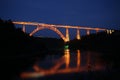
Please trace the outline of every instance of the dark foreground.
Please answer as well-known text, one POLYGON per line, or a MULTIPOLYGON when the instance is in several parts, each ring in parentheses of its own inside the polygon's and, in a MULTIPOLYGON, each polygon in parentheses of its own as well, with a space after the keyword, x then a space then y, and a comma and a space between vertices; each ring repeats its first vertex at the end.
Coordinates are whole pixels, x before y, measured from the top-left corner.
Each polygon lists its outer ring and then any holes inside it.
POLYGON ((119 80, 120 79, 119 74, 118 72, 120 71, 96 71, 92 72, 94 71, 90 71, 88 72, 82 72, 76 73, 62 74, 57 74, 49 76, 47 76, 39 78, 35 78, 21 79, 24 80, 119 80))

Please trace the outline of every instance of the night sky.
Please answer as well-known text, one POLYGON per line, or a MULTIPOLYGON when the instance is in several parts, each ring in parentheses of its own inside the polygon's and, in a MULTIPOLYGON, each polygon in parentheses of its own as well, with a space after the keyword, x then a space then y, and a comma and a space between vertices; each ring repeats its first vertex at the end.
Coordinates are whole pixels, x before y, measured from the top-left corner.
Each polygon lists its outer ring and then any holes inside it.
MULTIPOLYGON (((24 21, 45 23, 54 24, 71 25, 82 26, 97 27, 111 29, 120 29, 120 0, 0 0, 0 18, 6 20, 10 19, 13 21, 24 21)), ((52 31, 48 33, 54 36, 52 31)), ((44 34, 47 33, 47 35, 49 34, 43 30, 44 34)), ((72 31, 71 34, 75 32, 76 31, 72 31)))

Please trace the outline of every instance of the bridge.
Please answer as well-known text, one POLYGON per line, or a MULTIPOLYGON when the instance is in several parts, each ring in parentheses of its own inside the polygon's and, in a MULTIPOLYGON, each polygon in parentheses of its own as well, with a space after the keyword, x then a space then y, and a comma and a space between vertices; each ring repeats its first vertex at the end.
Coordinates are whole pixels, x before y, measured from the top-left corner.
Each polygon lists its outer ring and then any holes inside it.
POLYGON ((102 28, 94 28, 88 27, 76 26, 62 25, 49 24, 34 22, 23 22, 13 21, 13 25, 14 24, 22 25, 22 28, 23 32, 26 32, 25 28, 26 30, 25 26, 26 28, 26 25, 32 26, 36 26, 36 28, 28 35, 33 36, 33 34, 34 34, 39 31, 43 29, 49 29, 57 33, 64 41, 65 42, 71 41, 70 40, 69 33, 69 29, 72 28, 72 29, 76 29, 76 37, 79 41, 81 39, 80 32, 81 28, 82 29, 86 30, 86 34, 89 35, 90 35, 90 31, 92 30, 96 31, 96 33, 99 31, 108 31, 106 32, 110 33, 113 31, 102 28), (66 30, 66 31, 65 35, 57 28, 65 28, 66 30))

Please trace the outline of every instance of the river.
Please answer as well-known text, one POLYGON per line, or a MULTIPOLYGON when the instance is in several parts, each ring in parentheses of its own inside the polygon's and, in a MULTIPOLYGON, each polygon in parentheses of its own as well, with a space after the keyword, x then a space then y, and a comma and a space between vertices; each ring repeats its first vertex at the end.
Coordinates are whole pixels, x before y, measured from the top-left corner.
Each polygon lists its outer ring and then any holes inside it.
MULTIPOLYGON (((20 74, 20 76, 19 80, 80 80, 78 79, 87 80, 97 80, 95 79, 101 76, 100 74, 98 75, 95 73, 99 72, 100 72, 100 73, 105 71, 106 69, 106 65, 103 60, 102 60, 100 56, 101 56, 101 54, 97 52, 85 51, 75 50, 77 51, 72 51, 69 49, 65 49, 64 51, 64 55, 58 54, 54 55, 56 54, 51 55, 51 54, 46 56, 43 60, 39 59, 39 56, 38 58, 34 64, 35 65, 31 66, 25 71, 20 74), (91 77, 91 73, 93 74, 91 77), (96 75, 97 77, 93 76, 96 75)), ((104 75, 103 73, 102 76, 104 75)))

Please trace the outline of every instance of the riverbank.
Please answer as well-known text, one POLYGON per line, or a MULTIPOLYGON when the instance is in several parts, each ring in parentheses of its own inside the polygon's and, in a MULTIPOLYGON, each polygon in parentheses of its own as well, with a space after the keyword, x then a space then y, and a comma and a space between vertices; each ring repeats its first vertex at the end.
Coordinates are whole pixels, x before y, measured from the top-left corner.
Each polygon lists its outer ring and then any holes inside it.
POLYGON ((21 71, 26 70, 27 67, 33 65, 33 64, 35 61, 36 60, 35 57, 38 56, 38 52, 40 56, 41 55, 43 55, 43 51, 47 50, 46 49, 44 45, 42 43, 39 47, 39 48, 35 45, 38 45, 34 42, 34 38, 33 37, 29 37, 29 35, 24 33, 24 32, 21 31, 21 29, 16 29, 14 25, 13 25, 11 20, 1 20, 0 18, 0 36, 1 34, 0 39, 0 64, 1 64, 0 68, 1 74, 1 78, 5 80, 13 80, 13 77, 18 76, 21 71), (36 55, 33 54, 37 53, 36 54, 36 55))

